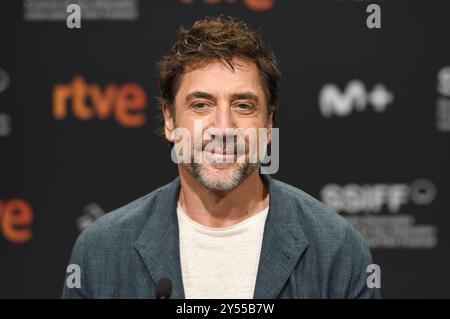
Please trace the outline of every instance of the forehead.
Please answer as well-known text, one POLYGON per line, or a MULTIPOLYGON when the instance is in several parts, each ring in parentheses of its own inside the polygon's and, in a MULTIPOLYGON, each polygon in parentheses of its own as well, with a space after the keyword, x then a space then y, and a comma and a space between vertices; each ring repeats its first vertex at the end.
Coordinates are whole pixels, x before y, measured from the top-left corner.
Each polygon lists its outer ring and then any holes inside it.
POLYGON ((180 86, 177 92, 176 99, 183 97, 195 91, 200 91, 207 92, 218 97, 243 92, 251 92, 258 96, 264 101, 264 92, 259 73, 258 68, 254 62, 236 58, 233 61, 234 71, 224 62, 214 60, 203 66, 185 71, 181 79, 180 86))

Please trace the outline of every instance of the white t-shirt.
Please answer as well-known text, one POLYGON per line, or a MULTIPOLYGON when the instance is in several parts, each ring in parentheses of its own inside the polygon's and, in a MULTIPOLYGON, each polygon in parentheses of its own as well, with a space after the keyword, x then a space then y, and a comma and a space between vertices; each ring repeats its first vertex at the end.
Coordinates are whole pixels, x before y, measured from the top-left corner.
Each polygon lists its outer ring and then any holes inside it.
POLYGON ((268 207, 260 212, 245 220, 232 226, 224 228, 212 228, 204 226, 194 221, 186 214, 178 203, 177 213, 180 233, 180 252, 182 276, 186 299, 249 299, 253 297, 265 223, 268 211, 268 207))

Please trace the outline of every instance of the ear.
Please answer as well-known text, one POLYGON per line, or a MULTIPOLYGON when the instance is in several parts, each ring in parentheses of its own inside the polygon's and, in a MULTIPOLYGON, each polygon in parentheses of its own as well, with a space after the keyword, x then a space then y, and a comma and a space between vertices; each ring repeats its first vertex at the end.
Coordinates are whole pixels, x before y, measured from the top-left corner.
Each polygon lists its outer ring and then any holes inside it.
POLYGON ((163 104, 162 108, 165 126, 164 128, 165 136, 168 141, 173 143, 174 141, 173 132, 174 128, 174 124, 172 115, 168 104, 163 104))
POLYGON ((271 134, 273 125, 273 121, 274 111, 271 111, 271 112, 267 120, 267 127, 268 131, 267 142, 269 145, 271 142, 271 134))

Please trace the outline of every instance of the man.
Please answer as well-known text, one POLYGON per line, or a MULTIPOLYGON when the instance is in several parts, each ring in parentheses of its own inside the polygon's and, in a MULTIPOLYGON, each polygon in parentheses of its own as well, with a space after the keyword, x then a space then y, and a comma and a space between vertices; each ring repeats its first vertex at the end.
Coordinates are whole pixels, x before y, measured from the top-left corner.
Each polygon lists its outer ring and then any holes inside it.
POLYGON ((173 144, 185 143, 174 158, 178 160, 179 177, 170 183, 131 203, 101 218, 81 234, 75 245, 70 263, 80 266, 81 278, 80 287, 64 286, 63 298, 155 298, 160 279, 172 282, 171 298, 378 298, 378 292, 367 285, 367 268, 372 262, 369 250, 364 240, 344 219, 321 203, 300 190, 260 173, 260 162, 250 161, 255 150, 248 131, 265 129, 266 135, 258 136, 256 152, 260 152, 271 139, 273 122, 278 100, 278 86, 280 75, 276 59, 257 34, 242 23, 229 18, 207 18, 197 22, 189 29, 182 29, 178 41, 159 66, 160 99, 166 139, 173 144), (186 135, 175 134, 181 128, 186 135), (216 142, 211 149, 209 142, 216 142))

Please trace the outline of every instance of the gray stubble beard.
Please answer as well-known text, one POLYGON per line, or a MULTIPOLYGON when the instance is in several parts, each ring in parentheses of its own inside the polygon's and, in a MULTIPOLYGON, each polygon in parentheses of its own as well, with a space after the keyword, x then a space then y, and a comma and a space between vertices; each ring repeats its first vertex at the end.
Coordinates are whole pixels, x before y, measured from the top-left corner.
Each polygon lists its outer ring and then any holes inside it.
POLYGON ((247 162, 243 163, 239 163, 236 171, 233 176, 231 181, 224 182, 212 179, 207 177, 204 169, 200 163, 190 162, 192 163, 182 163, 182 164, 195 180, 209 190, 214 192, 225 193, 232 191, 234 189, 253 173, 255 170, 259 168, 259 163, 253 163, 247 162))

